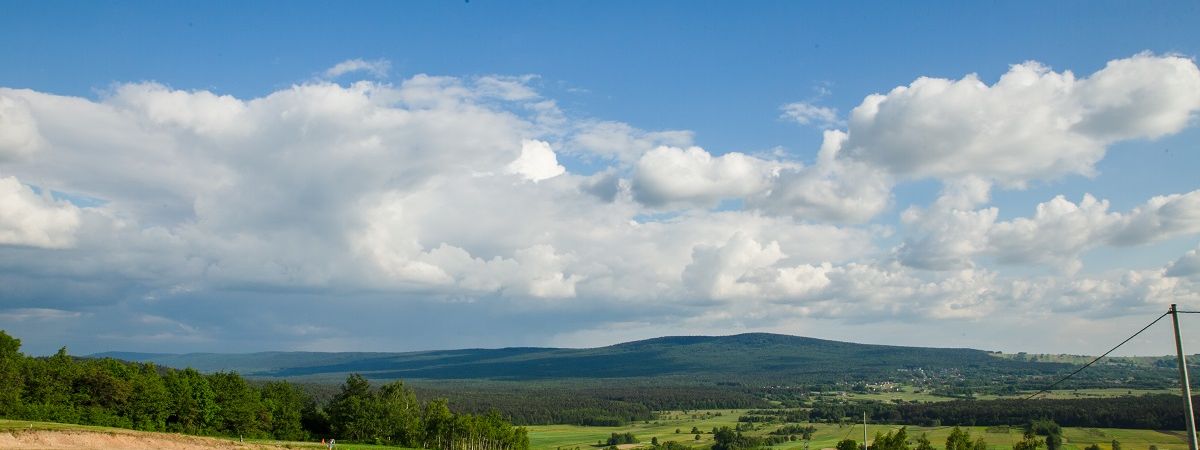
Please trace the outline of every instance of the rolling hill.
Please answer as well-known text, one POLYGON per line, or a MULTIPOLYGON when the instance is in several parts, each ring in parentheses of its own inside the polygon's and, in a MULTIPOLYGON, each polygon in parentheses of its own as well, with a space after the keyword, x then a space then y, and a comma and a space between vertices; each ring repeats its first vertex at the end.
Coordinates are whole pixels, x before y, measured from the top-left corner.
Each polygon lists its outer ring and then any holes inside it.
POLYGON ((928 348, 859 344, 777 334, 753 333, 728 336, 684 336, 656 338, 588 349, 534 348, 469 349, 391 353, 268 352, 241 354, 198 353, 188 354, 157 354, 112 352, 90 355, 143 362, 178 368, 192 367, 202 371, 236 371, 251 377, 275 378, 330 379, 360 372, 372 379, 440 380, 551 380, 555 379, 680 378, 717 381, 774 380, 803 380, 813 382, 893 379, 899 376, 921 376, 956 377, 965 371, 975 374, 1037 375, 1059 372, 1066 365, 999 358, 986 351, 957 348, 928 348))

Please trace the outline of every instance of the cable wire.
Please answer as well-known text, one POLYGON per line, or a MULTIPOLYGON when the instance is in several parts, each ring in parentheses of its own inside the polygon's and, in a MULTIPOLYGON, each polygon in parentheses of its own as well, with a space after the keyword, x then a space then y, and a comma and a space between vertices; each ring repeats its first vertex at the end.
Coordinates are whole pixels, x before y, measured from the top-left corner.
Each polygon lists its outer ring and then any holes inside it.
POLYGON ((846 434, 843 438, 842 441, 844 441, 849 438, 850 433, 854 431, 854 430, 857 426, 857 423, 854 424, 854 425, 850 427, 846 434))
POLYGON ((1137 332, 1132 335, 1103 354, 1097 357, 1090 362, 1081 367, 1070 374, 1062 378, 1045 388, 1025 398, 1024 400, 1029 400, 1043 393, 1048 392, 1056 386, 1084 370, 1103 358, 1151 327, 1163 318, 1170 314, 1169 312, 1163 314, 1137 332))

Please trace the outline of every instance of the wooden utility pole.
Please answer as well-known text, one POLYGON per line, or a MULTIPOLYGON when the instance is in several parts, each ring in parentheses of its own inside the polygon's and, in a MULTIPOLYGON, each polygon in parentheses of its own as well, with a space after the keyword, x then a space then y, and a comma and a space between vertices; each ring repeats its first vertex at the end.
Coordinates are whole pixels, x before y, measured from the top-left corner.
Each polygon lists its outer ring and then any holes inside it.
POLYGON ((1178 312, 1176 304, 1171 304, 1170 311, 1174 328, 1174 333, 1177 352, 1177 359, 1180 375, 1182 393, 1185 405, 1186 416, 1185 414, 1186 426, 1188 434, 1189 450, 1200 450, 1197 446, 1197 437, 1195 427, 1195 420, 1190 389, 1190 385, 1178 320, 1178 312))

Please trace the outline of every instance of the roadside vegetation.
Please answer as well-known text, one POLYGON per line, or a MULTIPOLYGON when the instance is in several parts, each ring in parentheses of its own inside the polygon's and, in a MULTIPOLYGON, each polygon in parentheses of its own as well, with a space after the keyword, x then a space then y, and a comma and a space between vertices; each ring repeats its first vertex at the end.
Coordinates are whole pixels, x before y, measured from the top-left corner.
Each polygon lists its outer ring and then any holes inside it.
POLYGON ((444 399, 419 402, 411 388, 396 380, 374 389, 368 379, 352 374, 329 401, 320 404, 304 390, 286 381, 251 383, 233 371, 204 374, 191 369, 178 370, 109 359, 79 359, 69 356, 64 348, 51 357, 37 358, 20 354, 20 341, 0 331, 0 417, 7 418, 203 435, 291 441, 323 439, 446 450, 527 450, 528 438, 524 428, 514 427, 498 414, 460 414, 452 412, 444 399))

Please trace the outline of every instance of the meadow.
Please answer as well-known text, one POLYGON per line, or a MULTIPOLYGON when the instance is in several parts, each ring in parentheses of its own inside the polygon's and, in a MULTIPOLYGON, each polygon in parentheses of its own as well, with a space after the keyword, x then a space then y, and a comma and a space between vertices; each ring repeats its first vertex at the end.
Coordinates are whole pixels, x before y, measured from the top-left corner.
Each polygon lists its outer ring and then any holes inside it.
MULTIPOLYGON (((528 426, 532 450, 567 450, 596 448, 613 433, 633 433, 647 447, 654 437, 660 442, 673 441, 697 448, 710 446, 713 442, 711 431, 715 427, 736 426, 738 417, 744 414, 747 410, 663 411, 657 419, 616 427, 605 427, 562 425, 528 426), (701 432, 699 441, 690 432, 694 426, 701 432)), ((1178 431, 1137 430, 1105 428, 1064 428, 1064 450, 1081 450, 1088 445, 1097 444, 1106 450, 1110 449, 1112 440, 1119 440, 1122 450, 1146 450, 1153 444, 1160 450, 1187 450, 1186 434, 1178 431)), ((863 428, 861 424, 818 424, 809 446, 810 450, 832 448, 842 439, 862 440, 863 428)), ((973 437, 983 437, 991 449, 1008 450, 1022 438, 1022 429, 1018 427, 980 427, 961 427, 969 431, 973 437)), ((913 438, 925 433, 936 448, 942 448, 952 427, 931 427, 907 426, 908 435, 913 438)), ((867 424, 867 434, 872 440, 876 432, 885 433, 902 427, 898 425, 867 424)), ((782 425, 777 424, 755 424, 755 430, 745 432, 752 435, 765 435, 782 425)), ((804 450, 804 442, 799 440, 773 446, 779 450, 804 450)))

